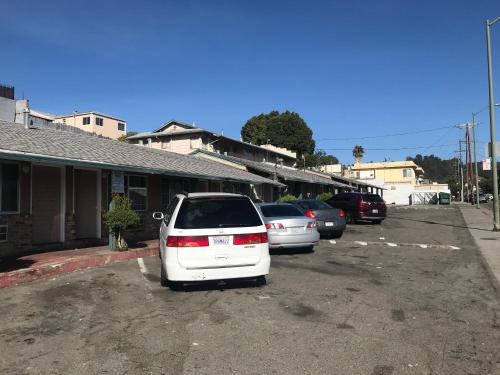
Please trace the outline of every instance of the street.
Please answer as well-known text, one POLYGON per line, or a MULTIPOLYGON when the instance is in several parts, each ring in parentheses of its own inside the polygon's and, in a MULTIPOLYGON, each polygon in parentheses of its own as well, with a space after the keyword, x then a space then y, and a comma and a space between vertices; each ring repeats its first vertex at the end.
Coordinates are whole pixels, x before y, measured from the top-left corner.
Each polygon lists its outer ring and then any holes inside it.
POLYGON ((159 286, 159 258, 150 257, 64 275, 57 278, 0 290, 2 324, 0 328, 0 373, 5 374, 365 374, 382 375, 405 374, 500 374, 500 303, 457 207, 428 206, 424 208, 389 208, 388 219, 380 225, 350 225, 340 240, 322 240, 313 253, 283 252, 273 253, 268 285, 261 287, 243 284, 188 286, 187 291, 175 292, 159 286))

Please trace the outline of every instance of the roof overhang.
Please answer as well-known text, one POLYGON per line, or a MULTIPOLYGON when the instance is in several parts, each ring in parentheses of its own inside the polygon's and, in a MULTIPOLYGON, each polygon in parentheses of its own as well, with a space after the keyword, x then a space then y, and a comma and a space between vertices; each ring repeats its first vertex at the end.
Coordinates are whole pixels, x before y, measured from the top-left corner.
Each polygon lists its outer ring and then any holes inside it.
POLYGON ((270 184, 278 186, 284 185, 270 179, 268 183, 263 181, 254 181, 249 179, 227 178, 208 175, 184 173, 154 168, 146 168, 137 166, 120 164, 107 163, 95 161, 65 158, 54 156, 0 149, 0 160, 10 160, 23 161, 61 166, 68 165, 78 167, 97 168, 145 174, 155 174, 179 177, 184 178, 197 178, 206 180, 235 182, 240 183, 247 183, 255 185, 270 184))

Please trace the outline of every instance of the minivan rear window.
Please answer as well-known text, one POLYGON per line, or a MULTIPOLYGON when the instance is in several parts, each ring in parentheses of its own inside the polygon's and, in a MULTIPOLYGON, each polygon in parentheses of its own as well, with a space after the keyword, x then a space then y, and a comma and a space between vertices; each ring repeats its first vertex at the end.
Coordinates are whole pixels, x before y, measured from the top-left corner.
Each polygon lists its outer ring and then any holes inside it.
POLYGON ((175 228, 182 229, 199 229, 222 228, 247 227, 251 227, 263 225, 261 218, 252 203, 248 198, 236 197, 204 197, 202 198, 188 198, 183 201, 176 219, 175 228))
POLYGON ((379 195, 375 194, 363 194, 362 199, 363 197, 363 201, 368 202, 383 202, 383 200, 379 195))
POLYGON ((265 217, 285 217, 304 216, 300 210, 295 207, 291 205, 284 204, 282 205, 268 205, 260 206, 260 210, 265 217))

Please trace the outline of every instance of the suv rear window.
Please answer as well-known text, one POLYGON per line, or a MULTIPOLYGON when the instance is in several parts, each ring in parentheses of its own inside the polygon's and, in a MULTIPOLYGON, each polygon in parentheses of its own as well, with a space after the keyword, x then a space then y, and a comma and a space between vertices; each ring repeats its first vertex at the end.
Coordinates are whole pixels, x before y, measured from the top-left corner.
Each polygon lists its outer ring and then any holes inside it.
POLYGON ((304 208, 310 210, 330 209, 332 208, 331 206, 326 203, 322 201, 316 200, 311 200, 309 201, 299 201, 298 204, 304 208))
POLYGON ((261 218, 251 202, 248 198, 234 197, 204 197, 202 198, 188 198, 183 201, 176 219, 175 228, 182 229, 198 229, 221 228, 244 227, 250 227, 263 225, 261 218))
POLYGON ((362 199, 366 202, 383 202, 383 200, 379 195, 373 194, 363 194, 362 199))
POLYGON ((304 216, 302 212, 294 206, 290 205, 266 205, 264 206, 260 206, 260 210, 265 217, 285 217, 300 216, 304 216))

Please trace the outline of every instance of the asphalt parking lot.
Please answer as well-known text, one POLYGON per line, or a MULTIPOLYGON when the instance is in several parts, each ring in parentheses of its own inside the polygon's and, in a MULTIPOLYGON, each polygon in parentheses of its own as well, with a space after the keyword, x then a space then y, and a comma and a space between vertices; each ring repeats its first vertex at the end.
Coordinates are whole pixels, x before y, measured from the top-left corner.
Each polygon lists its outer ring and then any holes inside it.
POLYGON ((5 374, 308 374, 500 374, 500 304, 458 210, 452 207, 445 208, 434 207, 426 209, 390 209, 388 219, 381 225, 350 225, 343 237, 333 243, 324 239, 314 253, 281 252, 273 254, 268 286, 260 287, 245 284, 203 285, 180 293, 159 286, 159 260, 155 257, 65 275, 55 279, 0 290, 0 313, 3 318, 0 328, 0 373, 5 374))

